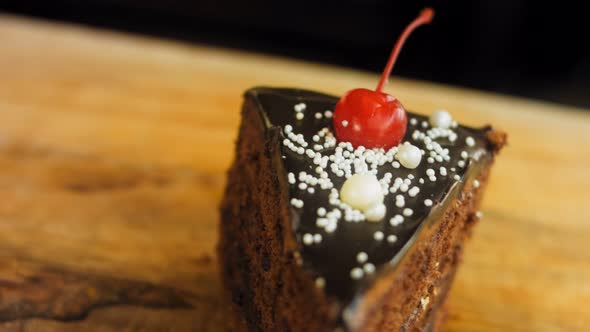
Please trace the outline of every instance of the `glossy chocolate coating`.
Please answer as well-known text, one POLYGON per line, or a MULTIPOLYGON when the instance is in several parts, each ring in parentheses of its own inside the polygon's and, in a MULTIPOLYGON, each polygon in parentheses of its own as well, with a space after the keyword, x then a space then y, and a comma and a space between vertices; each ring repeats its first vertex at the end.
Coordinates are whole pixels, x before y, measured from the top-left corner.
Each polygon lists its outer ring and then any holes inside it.
MULTIPOLYGON (((384 202, 387 208, 387 215, 380 222, 348 222, 341 219, 335 232, 326 233, 316 225, 317 209, 321 207, 331 210, 328 196, 330 191, 317 188, 313 194, 299 188, 295 185, 290 185, 288 196, 304 200, 304 207, 299 209, 291 206, 294 231, 301 244, 302 234, 322 234, 322 240, 320 244, 301 245, 301 254, 304 267, 310 271, 314 277, 321 277, 325 279, 325 293, 345 306, 370 285, 371 281, 384 267, 396 264, 403 247, 408 245, 422 225, 431 219, 440 217, 436 212, 446 208, 444 203, 452 189, 472 179, 466 177, 470 169, 476 168, 488 158, 488 149, 485 133, 490 128, 476 129, 460 126, 454 129, 458 136, 456 142, 450 142, 446 137, 436 140, 442 147, 450 150, 448 162, 432 163, 427 162, 428 153, 424 155, 420 164, 416 169, 394 168, 390 162, 379 167, 377 177, 381 179, 386 172, 392 173, 394 179, 398 177, 405 178, 412 173, 415 177, 410 187, 419 185, 420 191, 416 197, 410 197, 404 192, 406 207, 413 209, 413 215, 397 226, 392 226, 389 221, 395 214, 402 214, 403 208, 395 207, 395 194, 387 194, 384 202), (362 251, 368 254, 368 261, 376 266, 376 273, 357 280, 351 279, 350 272, 354 267, 363 267, 357 261, 357 254, 362 251), (384 239, 380 241, 373 239, 376 231, 384 232, 385 238, 392 233, 397 237, 396 243, 390 243, 384 239), (437 181, 431 182, 425 172, 430 168, 436 172, 437 181), (475 139, 475 145, 467 146, 466 139, 469 135, 475 139), (443 177, 439 171, 440 166, 446 167, 448 174, 443 177), (427 207, 424 203, 425 198, 432 200, 433 205, 427 207), (456 166, 460 160, 465 160, 466 164, 463 168, 456 166), (469 156, 466 160, 461 157, 462 151, 466 151, 469 156), (461 176, 460 180, 453 179, 455 174, 461 176), (424 178, 424 184, 419 184, 419 178, 424 178), (455 172, 450 171, 452 167, 456 168, 455 172)), ((332 119, 324 117, 316 120, 315 113, 333 109, 339 98, 323 94, 304 90, 281 88, 253 88, 246 93, 246 98, 255 98, 267 127, 280 127, 284 137, 283 127, 291 124, 294 133, 301 133, 310 144, 313 136, 325 126, 333 132, 332 119), (306 103, 305 116, 302 120, 295 120, 294 104, 306 103)), ((310 158, 296 153, 281 145, 282 158, 286 177, 288 172, 293 172, 296 176, 301 170, 313 175, 315 167, 310 158)), ((412 135, 415 129, 426 131, 422 126, 423 121, 429 122, 427 117, 409 112, 407 120, 416 119, 418 124, 413 125, 409 122, 404 140, 426 151, 424 142, 413 140, 412 135)), ((336 189, 340 189, 346 178, 329 175, 336 189)), ((335 148, 321 150, 322 155, 329 155, 335 148)))

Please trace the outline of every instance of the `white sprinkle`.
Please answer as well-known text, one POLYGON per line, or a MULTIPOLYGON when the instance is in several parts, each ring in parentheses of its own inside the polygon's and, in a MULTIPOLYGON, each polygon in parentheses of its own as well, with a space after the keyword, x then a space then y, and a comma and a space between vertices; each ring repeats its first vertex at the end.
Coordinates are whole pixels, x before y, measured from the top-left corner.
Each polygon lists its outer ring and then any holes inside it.
POLYGON ((465 161, 461 160, 459 162, 458 160, 457 166, 461 168, 465 167, 465 161))
POLYGON ((427 160, 428 163, 434 163, 434 158, 430 157, 428 157, 427 160))
POLYGON ((428 178, 430 179, 429 180, 432 182, 436 182, 437 179, 436 176, 432 176, 428 178))
POLYGON ((301 182, 300 184, 299 182, 298 188, 301 190, 306 190, 307 188, 307 184, 305 182, 301 182))
POLYGON ((368 259, 368 255, 364 252, 359 252, 356 257, 357 261, 361 264, 366 262, 368 259))
POLYGON ((440 170, 440 174, 443 176, 446 176, 447 175, 447 171, 445 167, 440 167, 439 172, 440 170))
POLYGON ((396 215, 390 219, 390 225, 395 227, 396 226, 401 225, 399 224, 403 223, 404 219, 401 215, 398 214, 396 215))
POLYGON ((375 265, 371 263, 366 263, 363 267, 363 269, 366 274, 370 274, 374 273, 375 269, 375 265))
POLYGON ((304 118, 304 114, 301 112, 297 112, 295 116, 297 120, 302 120, 304 118))
POLYGON ((357 280, 362 278, 364 274, 362 269, 357 267, 356 267, 352 269, 350 273, 351 278, 357 280))
POLYGON ((395 160, 392 164, 393 167, 397 169, 398 168, 400 168, 400 163, 396 161, 395 160))
POLYGON ((318 233, 313 236, 313 240, 317 245, 317 243, 321 243, 322 239, 322 235, 318 233))
POLYGON ((374 240, 379 241, 383 240, 384 238, 384 233, 380 231, 376 231, 378 232, 375 232, 373 236, 374 240))
POLYGON ((380 203, 370 208, 364 212, 367 221, 376 222, 382 220, 386 213, 386 206, 382 203, 380 203))
POLYGON ((391 243, 395 243, 397 240, 397 236, 392 234, 392 235, 387 236, 387 242, 391 243))
POLYGON ((409 217, 413 215, 413 210, 409 208, 405 208, 403 211, 403 215, 407 217, 409 217))
POLYGON ((478 188, 480 186, 480 182, 478 180, 474 180, 473 182, 473 186, 474 188, 478 188))
POLYGON ((290 184, 294 184, 296 183, 296 179, 295 178, 294 173, 290 172, 288 174, 288 181, 290 184))
POLYGON ((420 149, 413 145, 406 142, 400 146, 397 152, 396 157, 403 166, 410 169, 415 169, 420 163, 422 156, 420 149))
POLYGON ((307 190, 309 194, 313 194, 315 193, 315 189, 312 187, 308 187, 307 190))
POLYGON ((320 138, 318 135, 314 135, 313 134, 312 139, 314 142, 319 142, 320 138))
POLYGON ((420 190, 419 191, 419 187, 415 186, 411 188, 408 192, 408 193, 410 197, 414 197, 418 194, 420 190))
POLYGON ((315 118, 318 119, 322 119, 323 116, 322 113, 321 113, 317 112, 319 113, 315 113, 315 118))
POLYGON ((346 120, 344 120, 341 122, 343 127, 347 127, 348 125, 348 121, 346 120))
POLYGON ((315 283, 316 287, 321 288, 319 289, 323 289, 325 287, 325 283, 326 283, 324 278, 320 277, 318 277, 317 279, 316 277, 315 283))
POLYGON ((429 177, 431 177, 435 175, 435 171, 434 170, 429 168, 429 169, 426 170, 426 175, 429 177))
POLYGON ((453 180, 460 181, 461 179, 461 177, 459 175, 455 174, 453 178, 455 179, 453 180))
POLYGON ((314 238, 312 234, 307 233, 303 235, 303 243, 306 245, 310 245, 314 242, 314 238))
POLYGON ((293 129, 293 127, 291 125, 287 124, 284 128, 284 132, 287 134, 291 133, 293 129))
POLYGON ((327 226, 329 222, 327 218, 318 218, 316 221, 316 226, 323 228, 327 226))
POLYGON ((423 178, 420 178, 419 181, 420 184, 424 184, 424 182, 425 182, 423 178))
POLYGON ((294 110, 297 112, 301 112, 305 110, 306 108, 306 104, 304 103, 299 103, 294 106, 294 110))
POLYGON ((432 206, 433 203, 431 199, 425 199, 424 201, 424 205, 429 207, 432 206))
POLYGON ((411 118, 410 120, 410 124, 415 126, 417 123, 417 119, 415 118, 411 118))
POLYGON ((468 158, 468 154, 467 151, 462 151, 461 154, 461 156, 463 159, 467 159, 468 158))
POLYGON ((428 128, 428 122, 424 121, 422 121, 422 124, 421 122, 423 128, 428 128))
POLYGON ((332 233, 336 230, 337 226, 337 223, 335 222, 331 223, 330 223, 323 229, 328 233, 332 233))
POLYGON ((291 205, 292 205, 297 208, 302 208, 304 206, 304 202, 302 200, 294 198, 292 198, 291 201, 291 205))
POLYGON ((473 137, 470 136, 466 138, 466 141, 465 141, 468 146, 473 147, 475 145, 475 141, 473 137))
POLYGON ((333 116, 333 112, 329 110, 327 110, 324 112, 324 116, 327 118, 331 118, 333 116))
POLYGON ((326 215, 326 209, 323 207, 321 207, 317 209, 317 212, 318 216, 322 217, 326 215))

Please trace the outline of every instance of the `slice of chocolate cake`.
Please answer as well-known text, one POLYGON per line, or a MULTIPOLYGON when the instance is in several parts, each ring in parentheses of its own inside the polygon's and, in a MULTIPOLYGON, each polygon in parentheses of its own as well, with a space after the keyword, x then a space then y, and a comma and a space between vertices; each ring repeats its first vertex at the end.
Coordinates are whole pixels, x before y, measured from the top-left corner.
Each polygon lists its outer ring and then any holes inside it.
MULTIPOLYGON (((231 331, 417 331, 436 330, 436 323, 442 319, 444 300, 458 265, 466 238, 479 217, 478 208, 496 153, 505 144, 506 135, 490 128, 475 129, 457 125, 448 112, 438 111, 428 117, 407 112, 407 129, 400 144, 389 148, 367 148, 337 139, 332 115, 339 98, 314 92, 294 89, 255 88, 246 92, 234 163, 229 172, 221 213, 219 252, 223 280, 228 296, 231 312, 229 319, 231 331)), ((346 119, 337 125, 350 125, 346 119)))

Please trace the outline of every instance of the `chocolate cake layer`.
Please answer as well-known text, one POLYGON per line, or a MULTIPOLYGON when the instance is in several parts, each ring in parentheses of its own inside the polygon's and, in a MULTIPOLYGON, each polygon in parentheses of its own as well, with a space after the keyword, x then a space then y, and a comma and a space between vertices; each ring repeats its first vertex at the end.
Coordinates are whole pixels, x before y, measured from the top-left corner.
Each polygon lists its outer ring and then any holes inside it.
MULTIPOLYGON (((403 168, 390 154, 387 161, 366 163, 387 190, 385 218, 375 223, 348 217, 333 193, 341 188, 347 176, 331 166, 340 159, 350 158, 358 149, 338 144, 333 137, 331 113, 337 101, 335 97, 304 90, 257 88, 247 91, 235 162, 230 172, 222 210, 220 252, 225 282, 232 296, 237 330, 299 330, 296 323, 305 316, 309 331, 339 328, 368 331, 408 330, 425 327, 435 314, 431 308, 441 306, 444 298, 433 293, 445 281, 449 285, 465 238, 469 232, 494 154, 504 144, 505 136, 488 128, 474 129, 460 126, 444 131, 431 128, 426 117, 410 113, 406 141, 424 150, 422 161, 416 169, 403 168), (404 204, 399 203, 398 195, 404 196, 404 204)), ((386 158, 386 151, 377 152, 376 157, 386 158)))

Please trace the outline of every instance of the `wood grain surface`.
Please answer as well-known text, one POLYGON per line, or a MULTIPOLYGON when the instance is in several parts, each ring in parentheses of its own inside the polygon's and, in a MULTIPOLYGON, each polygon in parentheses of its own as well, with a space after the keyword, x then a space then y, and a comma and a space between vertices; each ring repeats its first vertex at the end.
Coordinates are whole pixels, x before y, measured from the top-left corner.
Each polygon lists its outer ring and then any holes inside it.
MULTIPOLYGON (((254 85, 295 86, 339 94, 354 87, 374 87, 377 75, 344 69, 222 49, 194 46, 0 15, 0 331, 222 331, 224 321, 214 250, 217 234, 217 206, 221 196, 225 172, 232 158, 242 92, 254 85)), ((397 95, 409 109, 427 114, 436 108, 446 108, 463 123, 478 125, 490 123, 509 132, 509 145, 498 159, 484 205, 485 218, 475 232, 450 297, 450 314, 445 331, 589 331, 590 317, 590 113, 578 109, 421 82, 393 79, 386 90, 397 95)))

